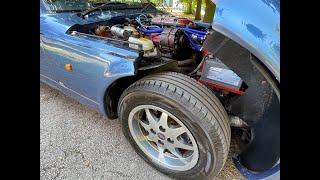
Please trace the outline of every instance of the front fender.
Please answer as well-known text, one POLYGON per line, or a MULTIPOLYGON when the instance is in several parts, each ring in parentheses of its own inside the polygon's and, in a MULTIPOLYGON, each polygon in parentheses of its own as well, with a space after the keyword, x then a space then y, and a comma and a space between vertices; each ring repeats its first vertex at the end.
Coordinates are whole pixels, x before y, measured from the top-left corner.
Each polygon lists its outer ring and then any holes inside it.
POLYGON ((246 0, 242 1, 226 0, 215 0, 216 10, 214 20, 212 24, 214 31, 206 41, 203 46, 218 58, 243 79, 249 88, 245 92, 245 94, 234 100, 229 108, 232 113, 237 115, 243 119, 251 126, 253 137, 251 143, 234 160, 236 166, 242 175, 249 179, 279 179, 280 169, 280 110, 279 108, 280 102, 280 19, 279 0, 246 0))
POLYGON ((216 9, 213 22, 213 29, 243 46, 245 48, 257 57, 272 73, 279 82, 280 84, 280 0, 245 0, 241 1, 231 0, 217 0, 213 2, 216 4, 216 9))

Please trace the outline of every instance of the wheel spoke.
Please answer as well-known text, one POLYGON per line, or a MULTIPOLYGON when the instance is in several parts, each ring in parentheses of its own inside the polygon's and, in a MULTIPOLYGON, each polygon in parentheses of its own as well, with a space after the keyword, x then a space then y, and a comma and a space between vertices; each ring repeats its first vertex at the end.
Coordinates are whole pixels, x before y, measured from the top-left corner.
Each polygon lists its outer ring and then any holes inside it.
POLYGON ((168 151, 169 151, 175 156, 178 158, 179 158, 179 159, 182 163, 187 164, 190 162, 188 161, 187 160, 187 159, 183 157, 181 153, 178 151, 176 149, 173 145, 170 145, 166 147, 168 151))
POLYGON ((186 129, 182 127, 178 127, 180 128, 168 128, 167 130, 167 134, 170 135, 171 138, 173 138, 173 140, 176 139, 178 139, 176 138, 186 132, 186 129))
POLYGON ((193 146, 188 144, 183 143, 178 140, 177 140, 175 141, 174 141, 173 145, 174 143, 175 147, 182 149, 189 150, 194 150, 193 146))
POLYGON ((148 108, 145 109, 146 115, 150 125, 153 126, 154 126, 154 124, 158 121, 156 121, 154 116, 153 116, 148 108))
POLYGON ((159 123, 163 128, 168 129, 169 128, 168 125, 168 121, 167 123, 168 117, 168 115, 166 113, 162 112, 160 118, 159 123))
POLYGON ((144 122, 140 120, 139 119, 139 124, 147 131, 150 133, 149 130, 150 132, 150 126, 144 122))
POLYGON ((161 161, 165 161, 164 154, 164 149, 158 145, 158 149, 159 153, 157 157, 157 159, 161 161))
POLYGON ((157 142, 157 139, 155 135, 151 133, 149 133, 149 135, 145 136, 145 137, 148 141, 157 142))
POLYGON ((166 148, 168 150, 175 156, 178 158, 183 158, 180 152, 177 151, 173 145, 167 145, 166 148))

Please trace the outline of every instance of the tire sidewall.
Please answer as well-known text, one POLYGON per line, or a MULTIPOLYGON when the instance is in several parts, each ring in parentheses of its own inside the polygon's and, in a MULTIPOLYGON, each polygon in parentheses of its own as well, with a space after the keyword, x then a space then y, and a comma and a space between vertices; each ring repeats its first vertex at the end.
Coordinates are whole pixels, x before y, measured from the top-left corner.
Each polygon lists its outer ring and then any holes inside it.
POLYGON ((119 113, 119 119, 121 120, 123 132, 126 137, 134 148, 136 152, 142 156, 145 161, 152 165, 157 169, 170 176, 182 177, 188 179, 200 178, 209 177, 215 172, 217 155, 216 152, 214 139, 208 135, 208 131, 201 123, 198 118, 183 106, 172 99, 156 93, 147 91, 137 91, 131 92, 123 97, 120 102, 118 111, 119 113), (159 107, 169 112, 179 119, 189 130, 194 137, 197 143, 199 152, 199 158, 197 164, 192 168, 186 171, 177 171, 165 168, 156 162, 144 153, 136 143, 133 138, 129 130, 128 119, 131 110, 140 105, 151 105, 159 107))

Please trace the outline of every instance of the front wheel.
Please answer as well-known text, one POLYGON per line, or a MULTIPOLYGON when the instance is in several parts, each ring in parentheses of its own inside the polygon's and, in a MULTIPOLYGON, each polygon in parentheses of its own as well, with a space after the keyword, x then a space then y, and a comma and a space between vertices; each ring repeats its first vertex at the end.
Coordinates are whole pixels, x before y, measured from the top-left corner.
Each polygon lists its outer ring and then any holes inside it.
POLYGON ((228 117, 223 107, 219 101, 206 87, 189 77, 178 73, 167 72, 146 76, 133 84, 121 95, 118 108, 119 118, 121 120, 124 134, 139 155, 147 162, 160 171, 172 177, 180 179, 211 179, 217 175, 223 167, 229 151, 231 132, 228 117))

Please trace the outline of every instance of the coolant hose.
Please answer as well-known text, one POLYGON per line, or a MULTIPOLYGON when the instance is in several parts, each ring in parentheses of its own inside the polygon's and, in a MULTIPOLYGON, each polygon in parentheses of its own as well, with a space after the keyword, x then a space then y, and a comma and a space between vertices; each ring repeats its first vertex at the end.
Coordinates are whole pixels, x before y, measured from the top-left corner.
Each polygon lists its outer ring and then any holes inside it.
POLYGON ((186 36, 189 40, 194 49, 199 52, 202 50, 192 39, 190 35, 187 33, 185 33, 186 36))
POLYGON ((206 35, 207 33, 207 32, 196 30, 188 28, 181 28, 182 30, 193 34, 195 33, 203 35, 206 35))
POLYGON ((144 29, 140 29, 142 32, 147 33, 154 33, 161 32, 165 29, 163 28, 158 28, 149 30, 144 29))

